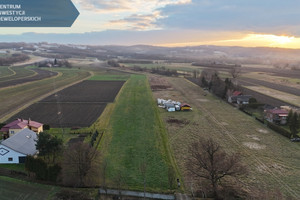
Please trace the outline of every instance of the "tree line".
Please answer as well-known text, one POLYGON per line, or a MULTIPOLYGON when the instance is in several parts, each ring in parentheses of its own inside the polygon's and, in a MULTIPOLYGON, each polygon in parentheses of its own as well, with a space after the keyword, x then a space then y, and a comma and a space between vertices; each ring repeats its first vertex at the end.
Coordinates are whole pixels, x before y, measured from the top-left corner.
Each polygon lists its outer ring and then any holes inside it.
POLYGON ((67 186, 80 187, 93 186, 97 183, 100 171, 100 159, 101 157, 99 151, 93 147, 94 142, 99 133, 96 131, 91 138, 91 142, 87 143, 80 141, 73 143, 63 144, 63 140, 46 132, 41 132, 38 136, 36 143, 36 148, 39 152, 38 157, 27 156, 25 164, 25 168, 30 176, 34 176, 36 179, 46 181, 53 182, 57 184, 61 184, 67 186))
POLYGON ((22 62, 30 59, 30 57, 28 55, 24 54, 15 53, 8 57, 9 56, 5 57, 0 57, 0 66, 8 66, 15 63, 20 62, 22 62))

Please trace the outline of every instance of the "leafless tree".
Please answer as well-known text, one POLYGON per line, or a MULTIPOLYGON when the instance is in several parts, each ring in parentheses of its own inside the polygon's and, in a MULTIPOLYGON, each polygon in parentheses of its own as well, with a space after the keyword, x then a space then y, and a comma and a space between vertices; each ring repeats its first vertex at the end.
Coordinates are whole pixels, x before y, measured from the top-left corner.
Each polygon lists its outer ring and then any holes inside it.
POLYGON ((100 158, 100 154, 97 150, 86 143, 79 142, 69 146, 64 153, 64 158, 62 167, 64 184, 69 185, 82 187, 83 186, 90 186, 95 185, 99 176, 100 162, 99 163, 100 158))
POLYGON ((231 75, 233 79, 235 79, 239 77, 241 73, 241 68, 239 67, 233 67, 232 69, 231 67, 230 74, 231 75))
POLYGON ((207 140, 200 140, 192 144, 189 149, 190 155, 187 164, 188 168, 192 175, 197 179, 205 179, 209 181, 212 189, 211 189, 215 198, 218 199, 218 188, 222 180, 226 177, 236 177, 242 175, 246 173, 246 168, 241 163, 240 155, 236 154, 229 155, 224 151, 221 148, 212 138, 207 140))

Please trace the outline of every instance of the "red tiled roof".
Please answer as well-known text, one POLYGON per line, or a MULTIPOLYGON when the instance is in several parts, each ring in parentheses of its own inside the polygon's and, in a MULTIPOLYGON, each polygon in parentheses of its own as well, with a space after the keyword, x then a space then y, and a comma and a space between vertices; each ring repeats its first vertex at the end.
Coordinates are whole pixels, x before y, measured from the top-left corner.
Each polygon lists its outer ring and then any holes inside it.
POLYGON ((273 110, 269 110, 267 111, 273 114, 281 114, 288 115, 289 112, 285 110, 279 109, 271 109, 273 110))
POLYGON ((180 105, 182 106, 180 107, 192 107, 188 104, 186 103, 184 103, 180 105))
MULTIPOLYGON (((0 131, 5 132, 6 132, 10 129, 12 128, 13 129, 21 129, 25 128, 28 124, 28 120, 27 120, 18 119, 2 127, 0 131)), ((31 127, 38 128, 44 125, 38 122, 29 120, 31 121, 29 121, 29 126, 31 127)))
POLYGON ((233 96, 238 96, 242 94, 242 92, 240 91, 234 91, 232 95, 233 96))

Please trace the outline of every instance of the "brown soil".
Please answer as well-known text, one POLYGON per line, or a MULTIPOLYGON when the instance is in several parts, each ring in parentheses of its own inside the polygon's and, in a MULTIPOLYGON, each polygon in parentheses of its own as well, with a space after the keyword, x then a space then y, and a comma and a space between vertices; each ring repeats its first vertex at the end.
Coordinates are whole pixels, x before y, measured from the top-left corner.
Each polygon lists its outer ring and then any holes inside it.
POLYGON ((171 89, 171 87, 169 83, 164 79, 160 77, 156 76, 150 76, 149 79, 150 86, 152 90, 152 91, 163 90, 167 89, 171 89))

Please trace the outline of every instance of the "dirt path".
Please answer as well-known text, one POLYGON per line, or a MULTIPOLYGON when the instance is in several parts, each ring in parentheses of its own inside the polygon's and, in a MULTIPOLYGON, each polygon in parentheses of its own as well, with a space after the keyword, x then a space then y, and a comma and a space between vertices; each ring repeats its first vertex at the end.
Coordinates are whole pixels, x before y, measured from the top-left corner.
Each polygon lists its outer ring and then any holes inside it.
MULTIPOLYGON (((286 150, 281 149, 288 145, 295 145, 273 133, 258 134, 256 126, 260 130, 266 128, 261 125, 257 124, 254 119, 244 116, 225 103, 209 95, 203 96, 204 92, 201 88, 184 79, 174 78, 168 78, 169 82, 177 93, 181 93, 176 98, 181 98, 191 104, 194 108, 193 119, 191 119, 189 125, 177 129, 169 128, 169 131, 175 130, 170 137, 171 145, 175 145, 175 154, 178 160, 183 160, 187 156, 181 156, 178 154, 187 154, 186 150, 177 150, 179 145, 182 149, 186 149, 189 142, 202 137, 209 137, 206 135, 210 133, 210 137, 214 137, 231 151, 236 151, 241 153, 251 168, 252 174, 250 179, 258 188, 262 181, 266 185, 272 183, 272 188, 278 188, 288 196, 299 199, 300 195, 299 191, 295 188, 299 187, 297 184, 283 179, 285 176, 286 168, 294 172, 296 177, 299 177, 299 169, 295 167, 298 153, 292 161, 286 160, 294 150, 291 147, 286 150), (269 180, 266 181, 256 173, 257 169, 263 171, 263 176, 267 176, 269 180), (271 166, 282 165, 283 171, 271 166), (272 150, 278 142, 278 150, 272 150), (179 140, 187 140, 185 141, 178 145, 179 140), (273 143, 269 142, 270 138, 274 139, 273 143), (187 135, 182 134, 184 131, 188 132, 187 135), (263 158, 273 158, 267 161, 263 158), (280 152, 280 155, 276 155, 276 151, 280 152), (265 147, 268 150, 262 151, 265 147)), ((183 164, 178 163, 183 168, 183 164)))

